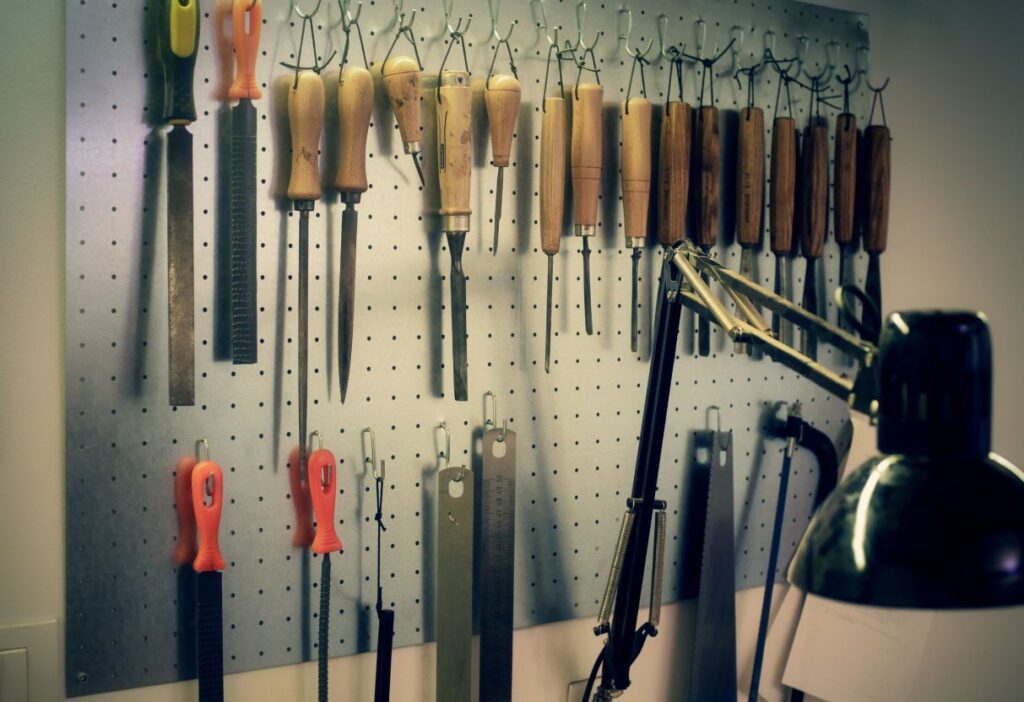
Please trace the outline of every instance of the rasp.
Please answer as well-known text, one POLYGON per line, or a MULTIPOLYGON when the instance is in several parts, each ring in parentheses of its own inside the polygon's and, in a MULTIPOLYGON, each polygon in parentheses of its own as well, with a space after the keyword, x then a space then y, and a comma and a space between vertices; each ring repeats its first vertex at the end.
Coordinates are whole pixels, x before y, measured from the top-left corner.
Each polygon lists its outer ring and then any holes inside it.
POLYGON ((335 185, 345 206, 342 218, 339 294, 339 321, 338 334, 340 389, 342 403, 346 399, 351 366, 354 320, 358 214, 355 207, 368 187, 366 172, 366 142, 374 98, 373 78, 366 68, 349 66, 341 73, 338 94, 338 107, 341 137, 339 167, 335 185))
POLYGON ((225 562, 219 548, 218 534, 223 502, 223 475, 220 467, 212 461, 206 460, 196 465, 192 472, 191 496, 198 529, 198 551, 192 567, 197 574, 197 662, 199 697, 200 702, 223 702, 222 574, 225 562))
POLYGON ((603 88, 594 82, 576 85, 573 91, 571 138, 571 172, 573 199, 574 233, 582 242, 585 329, 588 335, 593 334, 593 324, 590 277, 590 254, 589 239, 596 235, 598 204, 601 185, 603 134, 602 112, 603 88))
POLYGON ((343 546, 335 531, 334 516, 337 491, 337 474, 335 457, 329 450, 320 447, 309 456, 308 463, 308 481, 316 523, 316 531, 311 550, 321 556, 320 607, 318 622, 318 701, 328 702, 329 619, 330 615, 331 573, 330 553, 343 550, 343 546))
POLYGON ((621 172, 621 181, 624 223, 625 245, 631 251, 630 350, 636 352, 638 348, 639 322, 638 295, 639 265, 642 250, 646 242, 652 172, 652 148, 651 144, 652 104, 646 97, 636 97, 623 102, 620 109, 622 123, 621 172))
POLYGON ((161 43, 165 90, 164 107, 164 121, 172 126, 167 139, 168 196, 167 215, 168 277, 168 333, 169 401, 172 406, 195 405, 194 296, 193 202, 193 159, 192 136, 185 126, 196 120, 193 90, 194 69, 198 44, 200 11, 197 0, 166 0, 168 34, 161 43))
POLYGON ((451 261, 450 275, 454 394, 456 401, 468 401, 468 375, 466 309, 466 279, 462 259, 466 233, 470 230, 470 204, 472 156, 471 93, 469 85, 469 75, 466 71, 444 70, 439 80, 437 115, 441 229, 446 233, 451 261))
POLYGON ((482 548, 480 603, 480 702, 512 702, 514 564, 515 547, 516 434, 505 428, 494 428, 484 432, 482 446, 483 455, 481 508, 482 548))
POLYGON ((521 101, 521 89, 518 79, 512 74, 497 74, 488 79, 485 94, 485 103, 488 119, 492 151, 492 165, 498 168, 495 192, 495 208, 492 256, 497 254, 502 206, 503 174, 505 169, 510 163, 511 148, 521 101))
POLYGON ((471 702, 472 651, 474 492, 474 477, 471 470, 462 466, 445 468, 439 472, 438 499, 436 601, 435 607, 437 640, 436 669, 436 700, 447 702, 471 702))

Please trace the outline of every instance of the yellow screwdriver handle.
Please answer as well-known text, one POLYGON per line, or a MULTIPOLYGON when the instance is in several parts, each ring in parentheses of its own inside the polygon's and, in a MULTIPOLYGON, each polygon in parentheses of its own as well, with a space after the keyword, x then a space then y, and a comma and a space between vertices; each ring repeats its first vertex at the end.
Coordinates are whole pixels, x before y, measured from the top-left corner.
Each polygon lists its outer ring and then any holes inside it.
POLYGON ((491 77, 484 95, 489 124, 492 152, 492 165, 499 167, 507 167, 510 162, 511 147, 521 101, 521 90, 519 82, 513 75, 499 74, 491 77))
POLYGON ((621 179, 626 244, 630 247, 642 247, 647 233, 652 171, 651 131, 652 119, 652 103, 645 98, 637 97, 623 103, 620 112, 622 123, 622 146, 621 179))
POLYGON ((440 100, 437 109, 438 160, 442 226, 444 232, 469 232, 469 220, 472 212, 470 204, 472 153, 471 93, 468 73, 464 71, 446 70, 441 74, 439 92, 440 100))
POLYGON ((340 128, 340 153, 338 174, 334 184, 337 190, 348 193, 362 193, 368 189, 366 170, 366 147, 368 130, 374 102, 374 90, 373 79, 369 71, 362 67, 350 67, 345 68, 342 74, 338 94, 338 104, 340 128))
POLYGON ((294 201, 308 201, 319 200, 321 193, 319 170, 319 149, 325 104, 323 83, 319 75, 312 71, 304 70, 299 72, 296 80, 289 83, 288 108, 292 150, 291 171, 287 197, 294 201))
POLYGON ((549 97, 544 99, 544 111, 542 120, 540 178, 541 240, 543 253, 553 255, 559 252, 565 201, 566 151, 566 100, 561 97, 549 97))
POLYGON ((383 83, 395 116, 406 153, 419 153, 420 130, 421 71, 416 59, 406 56, 395 56, 389 58, 385 63, 382 70, 383 83))

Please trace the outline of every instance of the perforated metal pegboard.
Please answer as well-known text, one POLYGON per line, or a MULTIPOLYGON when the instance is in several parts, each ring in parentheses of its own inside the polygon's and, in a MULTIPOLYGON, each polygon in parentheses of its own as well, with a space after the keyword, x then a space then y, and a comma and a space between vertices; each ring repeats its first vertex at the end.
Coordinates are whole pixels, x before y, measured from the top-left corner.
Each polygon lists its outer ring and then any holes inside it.
MULTIPOLYGON (((222 521, 226 672, 293 663, 312 656, 317 561, 291 546, 292 509, 285 463, 296 441, 296 221, 283 201, 288 147, 281 60, 295 59, 298 25, 286 17, 287 3, 267 0, 258 75, 268 94, 258 105, 259 363, 231 366, 227 346, 227 107, 216 99, 224 74, 206 1, 196 77, 195 176, 197 406, 174 409, 167 406, 166 347, 165 166, 159 74, 151 33, 159 2, 120 3, 68 1, 67 204, 67 690, 78 695, 171 681, 190 674, 186 643, 178 631, 178 575, 169 558, 176 539, 172 468, 202 435, 224 469, 227 501, 222 521)), ((604 189, 593 265, 595 336, 583 333, 579 241, 567 235, 557 259, 552 373, 543 373, 545 258, 539 249, 537 200, 541 89, 547 45, 528 4, 507 2, 501 20, 519 19, 512 41, 525 94, 506 189, 506 214, 498 257, 489 252, 494 180, 482 101, 477 93, 472 230, 467 241, 470 403, 451 399, 447 254, 438 228, 431 93, 424 92, 425 192, 403 150, 381 89, 370 135, 369 190, 362 200, 353 374, 347 404, 338 401, 335 329, 340 205, 331 195, 319 204, 311 223, 310 429, 318 428, 340 459, 338 529, 347 549, 334 563, 331 654, 346 655, 374 648, 373 494, 361 462, 359 429, 372 425, 387 466, 385 597, 397 611, 398 646, 433 638, 436 423, 444 417, 452 428, 454 459, 477 462, 484 391, 497 392, 500 413, 519 434, 516 609, 517 627, 595 613, 632 474, 647 372, 647 341, 659 260, 652 237, 643 259, 641 354, 629 353, 629 257, 622 245, 618 179, 618 110, 631 68, 616 40, 616 5, 590 3, 584 34, 602 33, 597 49, 605 92, 604 189)), ((783 444, 760 431, 775 402, 801 399, 810 420, 837 438, 848 421, 845 406, 776 364, 736 356, 716 329, 713 358, 692 359, 692 336, 680 347, 661 475, 661 495, 671 506, 667 599, 693 595, 701 528, 695 524, 690 471, 693 432, 704 428, 706 407, 721 406, 723 425, 736 433, 737 588, 762 581, 783 444)), ((657 14, 669 12, 668 38, 695 47, 697 18, 707 19, 706 51, 725 45, 734 26, 744 28, 741 62, 762 51, 764 31, 776 32, 778 56, 793 55, 799 34, 807 35, 809 71, 824 66, 826 43, 836 40, 846 63, 867 39, 865 17, 786 1, 661 3, 633 2, 634 45, 654 37, 657 14)), ((782 557, 785 563, 808 518, 815 477, 809 457, 797 456, 782 557)), ((445 47, 439 6, 419 6, 415 26, 429 88, 445 47)), ((478 92, 490 58, 486 3, 457 0, 455 11, 474 13, 468 52, 478 92)), ((389 2, 367 2, 361 15, 369 56, 379 63, 395 30, 389 2)), ((337 4, 325 3, 317 35, 324 55, 339 46, 337 4)), ((565 38, 576 35, 573 3, 550 1, 547 14, 565 38)), ((337 137, 334 76, 327 71, 326 172, 337 137)), ((726 125, 744 95, 726 75, 715 84, 726 125)), ((758 81, 757 98, 770 125, 777 85, 770 72, 758 81)), ((662 61, 646 70, 650 98, 663 101, 668 73, 662 61)), ((740 257, 731 231, 724 232, 716 253, 733 267, 740 257)), ((835 283, 839 256, 830 235, 824 262, 828 282, 835 283)), ((767 249, 758 256, 761 279, 768 282, 774 264, 767 249)), ((794 94, 798 126, 807 115, 807 95, 794 94)), ((695 72, 686 70, 686 100, 695 102, 695 72)), ((865 120, 867 101, 857 93, 854 111, 865 120)), ((803 265, 793 263, 798 292, 803 265)), ((824 363, 840 363, 823 348, 824 363)))

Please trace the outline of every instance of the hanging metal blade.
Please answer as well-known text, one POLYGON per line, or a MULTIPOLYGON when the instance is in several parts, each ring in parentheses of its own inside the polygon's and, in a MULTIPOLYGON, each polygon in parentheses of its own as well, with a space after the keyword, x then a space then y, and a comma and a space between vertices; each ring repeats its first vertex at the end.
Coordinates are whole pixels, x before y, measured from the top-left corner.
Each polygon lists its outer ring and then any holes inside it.
MULTIPOLYGON (((818 315, 818 295, 816 277, 817 259, 806 259, 807 264, 804 284, 802 305, 806 311, 818 315)), ((801 335, 801 353, 813 360, 817 360, 817 339, 811 331, 804 329, 801 335)))
POLYGON ((865 291, 868 296, 875 304, 880 316, 884 319, 882 308, 881 278, 880 265, 880 254, 876 253, 869 253, 867 271, 865 281, 865 291))
POLYGON ((497 180, 495 193, 496 193, 494 221, 493 244, 492 255, 496 256, 498 249, 500 223, 502 212, 503 175, 505 168, 497 167, 497 180))
POLYGON ((256 248, 256 110, 250 99, 242 99, 232 110, 231 171, 231 346, 232 362, 236 364, 251 364, 257 362, 256 248))
POLYGON ((447 232, 447 238, 451 260, 450 278, 453 363, 454 393, 456 401, 468 401, 468 374, 466 312, 466 278, 462 263, 462 257, 465 240, 465 232, 447 232))
POLYGON ((193 135, 181 124, 172 127, 167 139, 168 185, 168 330, 169 400, 171 406, 190 406, 195 404, 194 301, 193 197, 193 135))
POLYGON ((296 201, 295 208, 300 210, 299 244, 298 319, 298 413, 300 445, 303 446, 301 465, 305 465, 307 454, 305 450, 305 439, 308 435, 307 430, 308 353, 308 241, 309 213, 313 207, 313 201, 296 201))
MULTIPOLYGON (((775 293, 786 300, 790 300, 791 290, 789 264, 786 257, 782 255, 777 255, 775 261, 775 293)), ((773 331, 775 335, 784 344, 791 345, 792 339, 792 324, 776 313, 773 316, 773 331)))
POLYGON ((545 340, 545 372, 550 374, 551 338, 552 310, 553 284, 553 255, 547 255, 547 280, 546 303, 545 340))
POLYGON ((582 242, 584 297, 585 329, 588 335, 593 335, 593 323, 591 299, 590 274, 590 250, 588 241, 589 237, 583 235, 582 242))
MULTIPOLYGON (((704 315, 698 315, 698 337, 697 352, 699 356, 706 357, 710 356, 711 352, 711 338, 710 319, 704 315)), ((701 278, 706 285, 710 285, 710 280, 706 272, 701 272, 701 278)), ((701 247, 705 254, 710 253, 710 247, 701 247)))
POLYGON ((339 296, 338 347, 341 402, 345 402, 350 374, 352 353, 355 300, 355 282, 357 251, 358 223, 358 213, 355 207, 360 198, 360 193, 343 193, 342 198, 346 205, 342 215, 339 296))
POLYGON ((638 288, 639 264, 642 250, 639 248, 634 248, 631 255, 632 261, 631 302, 631 351, 636 353, 638 346, 638 288))

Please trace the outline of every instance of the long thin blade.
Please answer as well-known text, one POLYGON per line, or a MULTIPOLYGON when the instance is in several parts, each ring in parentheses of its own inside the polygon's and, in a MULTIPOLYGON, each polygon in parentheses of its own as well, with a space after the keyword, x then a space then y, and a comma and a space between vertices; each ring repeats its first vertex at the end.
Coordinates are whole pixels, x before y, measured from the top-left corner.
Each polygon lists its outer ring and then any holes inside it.
MULTIPOLYGON (((816 280, 816 260, 808 258, 806 262, 806 270, 803 293, 802 305, 806 311, 816 315, 818 311, 818 294, 816 280)), ((817 360, 817 340, 815 336, 805 329, 801 335, 801 352, 813 360, 817 360)))
POLYGON ((590 250, 588 241, 588 237, 584 236, 582 242, 584 298, 585 328, 588 335, 593 335, 593 323, 591 297, 590 276, 590 250))
MULTIPOLYGON (((741 250, 741 255, 739 271, 742 276, 756 283, 754 271, 754 249, 749 246, 743 246, 741 250)), ((737 354, 753 354, 753 345, 742 342, 735 342, 734 347, 737 354)))
MULTIPOLYGON (((307 437, 307 380, 308 358, 308 243, 309 209, 303 209, 300 213, 299 248, 298 317, 298 401, 299 439, 302 457, 301 465, 305 466, 305 448, 307 437)), ((299 205, 311 207, 312 203, 296 203, 299 205)))
MULTIPOLYGON (((785 257, 777 254, 776 259, 775 284, 775 292, 781 297, 790 301, 790 287, 788 262, 785 257)), ((791 345, 792 331, 792 327, 790 323, 784 319, 777 312, 773 316, 773 330, 776 335, 784 344, 791 345)))
POLYGON ((548 255, 547 280, 546 309, 545 340, 545 372, 550 373, 551 341, 552 309, 553 283, 553 256, 548 255))
POLYGON ((880 315, 882 315, 882 299, 881 286, 880 255, 876 253, 869 253, 868 266, 865 281, 865 293, 872 299, 876 306, 880 315))
POLYGON ((466 280, 462 259, 465 237, 465 232, 448 232, 447 237, 451 259, 450 285, 451 289, 452 338, 453 358, 454 392, 456 401, 468 401, 468 373, 466 315, 466 280))
POLYGON ((498 166, 497 173, 497 180, 495 192, 496 193, 494 221, 493 244, 492 255, 496 256, 498 249, 500 223, 502 211, 503 178, 504 168, 498 166))
POLYGON ((234 364, 251 364, 257 362, 256 253, 256 111, 250 100, 240 100, 238 105, 232 109, 231 174, 231 338, 232 360, 234 364))
POLYGON ((641 249, 635 248, 632 253, 632 270, 631 293, 631 351, 636 353, 638 346, 638 288, 639 264, 641 253, 641 249))
POLYGON ((425 186, 425 182, 421 164, 418 157, 417 153, 412 153, 411 156, 415 166, 419 179, 421 186, 425 186))
POLYGON ((168 160, 168 346, 169 372, 169 401, 171 406, 187 406, 195 404, 194 303, 193 197, 193 167, 192 136, 183 125, 175 125, 167 138, 168 160))
POLYGON ((350 203, 342 213, 340 277, 339 286, 339 361, 341 402, 345 402, 350 373, 354 322, 355 296, 355 278, 357 251, 358 214, 354 206, 350 203))

